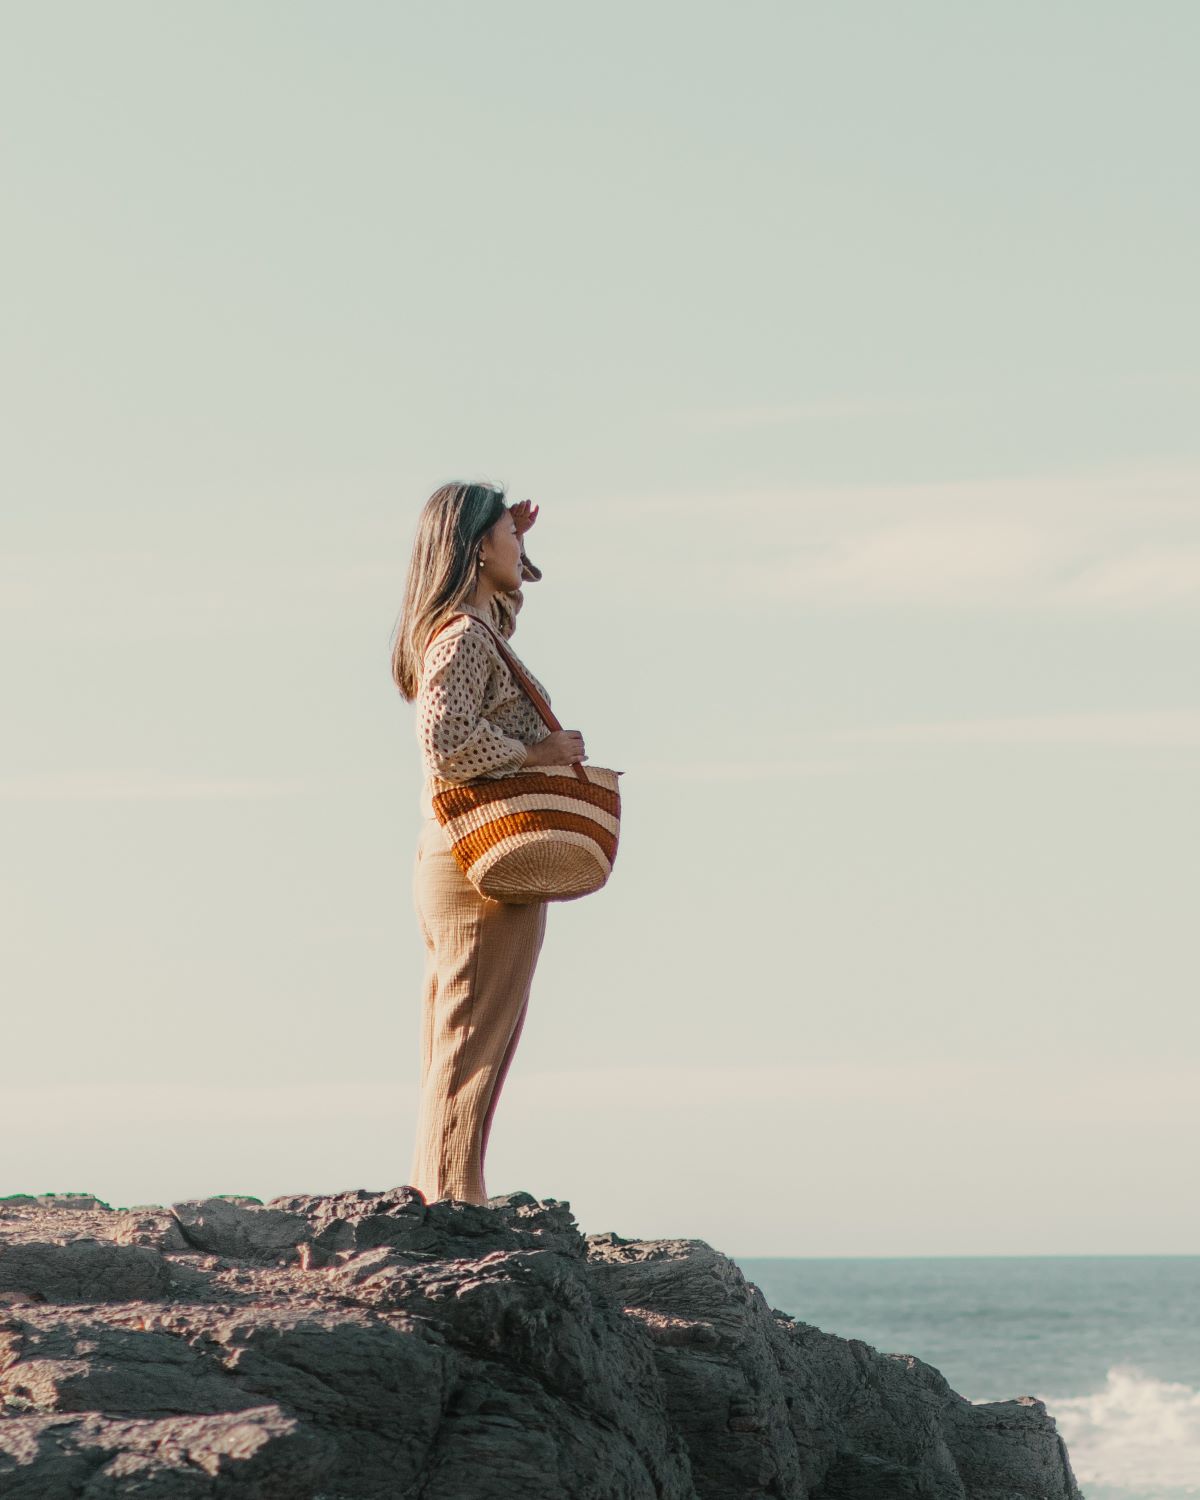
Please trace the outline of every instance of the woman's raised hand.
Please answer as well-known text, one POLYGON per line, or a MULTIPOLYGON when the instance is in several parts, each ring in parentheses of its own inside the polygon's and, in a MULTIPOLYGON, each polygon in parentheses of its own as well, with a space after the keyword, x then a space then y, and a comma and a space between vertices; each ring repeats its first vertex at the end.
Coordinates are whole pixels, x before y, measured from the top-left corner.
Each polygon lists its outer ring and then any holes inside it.
POLYGON ((578 731, 562 730, 552 732, 540 741, 528 748, 524 766, 568 766, 587 759, 582 733, 578 731))
POLYGON ((512 505, 509 509, 517 534, 521 535, 528 531, 536 521, 539 508, 529 500, 525 499, 512 505))

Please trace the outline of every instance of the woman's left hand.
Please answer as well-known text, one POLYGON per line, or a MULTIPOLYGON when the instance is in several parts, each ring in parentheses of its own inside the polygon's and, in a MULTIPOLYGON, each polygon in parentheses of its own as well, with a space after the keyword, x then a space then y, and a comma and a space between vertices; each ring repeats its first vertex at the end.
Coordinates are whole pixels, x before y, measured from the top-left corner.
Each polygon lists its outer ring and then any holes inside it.
POLYGON ((516 503, 509 508, 517 534, 521 535, 528 531, 536 521, 539 507, 533 504, 527 499, 516 503))

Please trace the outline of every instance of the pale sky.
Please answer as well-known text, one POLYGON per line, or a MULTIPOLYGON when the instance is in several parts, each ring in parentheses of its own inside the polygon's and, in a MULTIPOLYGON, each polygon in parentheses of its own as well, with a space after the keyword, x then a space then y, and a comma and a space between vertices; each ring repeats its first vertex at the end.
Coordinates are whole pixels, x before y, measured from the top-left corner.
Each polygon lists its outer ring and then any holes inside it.
POLYGON ((1195 68, 1200 12, 1192 3, 609 3, 71 3, 0 10, 0 138, 3 155, 2 477, 4 1098, 0 1104, 0 1192, 90 1189, 114 1204, 399 1185, 411 1165, 422 958, 411 888, 421 774, 412 714, 389 679, 390 643, 419 507, 446 480, 487 479, 542 507, 527 549, 542 568, 512 642, 597 764, 623 769, 623 840, 608 888, 551 909, 528 1022, 492 1131, 487 1189, 569 1199, 585 1231, 703 1238, 734 1255, 1195 1253, 1200 835, 1200 489, 1195 68))

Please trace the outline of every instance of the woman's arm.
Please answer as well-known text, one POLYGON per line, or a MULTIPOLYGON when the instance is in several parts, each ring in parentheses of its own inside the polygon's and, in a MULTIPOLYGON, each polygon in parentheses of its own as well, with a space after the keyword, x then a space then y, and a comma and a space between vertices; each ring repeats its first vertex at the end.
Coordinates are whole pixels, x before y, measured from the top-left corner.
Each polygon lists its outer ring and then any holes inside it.
POLYGON ((523 742, 505 734, 481 714, 490 671, 490 652, 476 630, 469 627, 436 638, 426 651, 421 684, 417 699, 417 728, 425 762, 437 775, 453 780, 468 780, 481 775, 510 773, 526 763, 527 747, 523 742))

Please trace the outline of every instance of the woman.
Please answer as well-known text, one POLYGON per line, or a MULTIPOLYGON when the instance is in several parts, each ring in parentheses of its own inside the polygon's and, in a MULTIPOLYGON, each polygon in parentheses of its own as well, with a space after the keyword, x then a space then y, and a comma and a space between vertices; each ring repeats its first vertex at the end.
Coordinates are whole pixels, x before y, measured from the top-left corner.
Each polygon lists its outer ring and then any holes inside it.
MULTIPOLYGON (((525 501, 506 507, 503 490, 482 484, 447 484, 428 498, 418 522, 392 661, 393 677, 404 699, 417 704, 417 734, 426 776, 420 804, 423 818, 416 854, 413 889, 418 920, 427 951, 421 1033, 420 1106, 410 1183, 430 1202, 441 1198, 485 1204, 484 1159, 495 1107, 523 1027, 534 971, 544 936, 547 902, 512 906, 485 898, 467 881, 433 812, 429 776, 461 781, 508 775, 525 766, 564 766, 587 759, 582 734, 574 730, 549 731, 499 654, 487 620, 508 640, 523 602, 521 583, 542 577, 524 553, 523 535, 536 521, 538 508, 525 501)), ((550 702, 540 681, 528 675, 550 702)))

